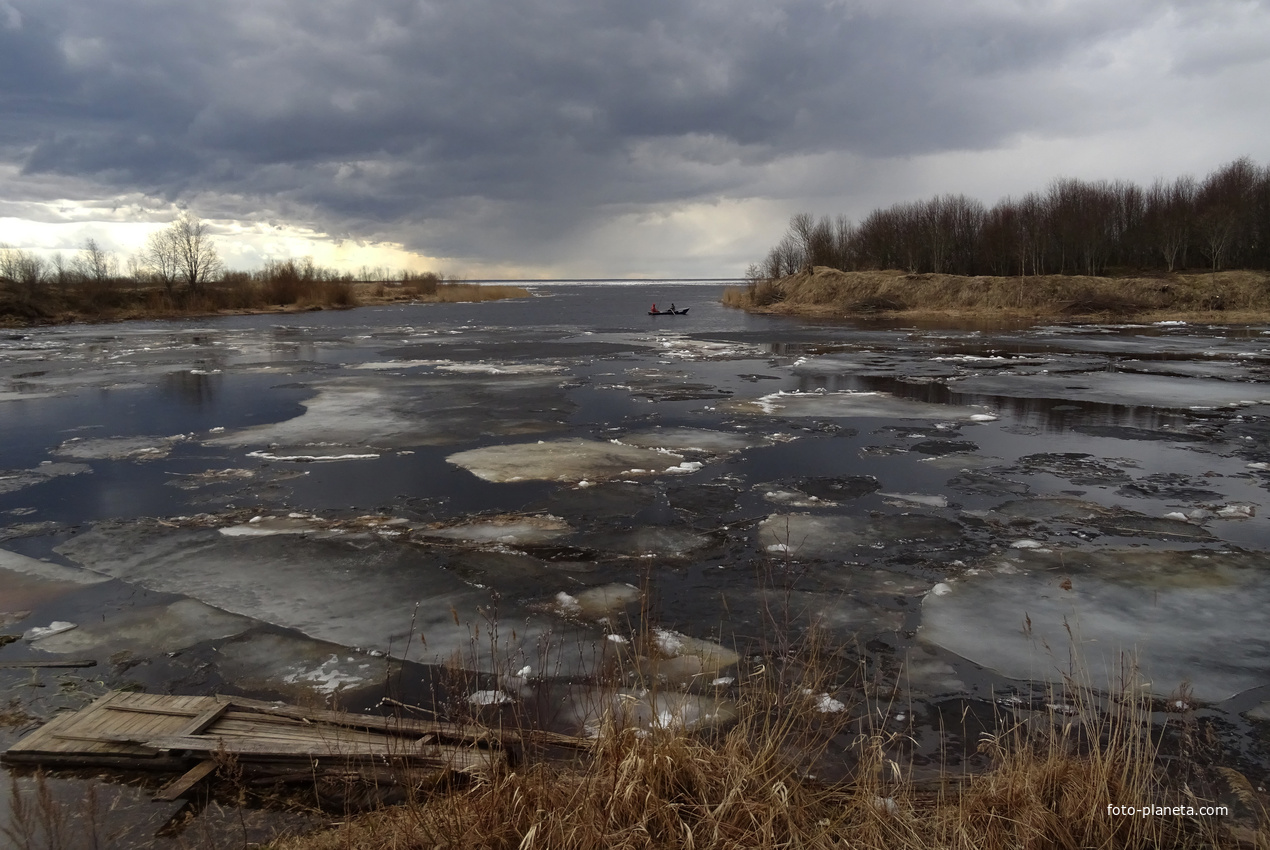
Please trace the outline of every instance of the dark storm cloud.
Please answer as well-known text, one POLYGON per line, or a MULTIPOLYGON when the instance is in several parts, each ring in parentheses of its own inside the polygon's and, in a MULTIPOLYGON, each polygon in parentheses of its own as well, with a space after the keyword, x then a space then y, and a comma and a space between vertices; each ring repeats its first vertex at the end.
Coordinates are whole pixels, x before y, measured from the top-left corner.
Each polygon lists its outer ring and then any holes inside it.
POLYGON ((115 189, 175 198, 206 192, 247 211, 304 218, 339 235, 393 237, 433 254, 472 255, 476 244, 455 221, 476 222, 511 240, 546 239, 588 219, 598 207, 709 197, 744 190, 748 170, 787 156, 839 150, 880 157, 990 147, 1019 130, 1060 129, 1078 118, 1053 108, 1044 71, 1147 14, 1128 5, 1049 10, 1046 6, 736 0, 725 2, 550 0, 437 2, 288 0, 230 0, 214 4, 8 0, 21 22, 0 13, 0 156, 32 173, 89 177, 115 189))

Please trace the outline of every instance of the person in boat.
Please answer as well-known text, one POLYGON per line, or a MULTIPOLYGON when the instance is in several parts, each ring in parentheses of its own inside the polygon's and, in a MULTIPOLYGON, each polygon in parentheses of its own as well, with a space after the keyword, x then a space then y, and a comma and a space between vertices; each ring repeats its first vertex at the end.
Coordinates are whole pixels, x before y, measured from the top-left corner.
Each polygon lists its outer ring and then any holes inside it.
POLYGON ((673 302, 671 303, 669 312, 673 313, 676 312, 675 304, 673 302))
POLYGON ((658 312, 657 308, 655 303, 653 303, 650 309, 650 312, 654 313, 658 312))

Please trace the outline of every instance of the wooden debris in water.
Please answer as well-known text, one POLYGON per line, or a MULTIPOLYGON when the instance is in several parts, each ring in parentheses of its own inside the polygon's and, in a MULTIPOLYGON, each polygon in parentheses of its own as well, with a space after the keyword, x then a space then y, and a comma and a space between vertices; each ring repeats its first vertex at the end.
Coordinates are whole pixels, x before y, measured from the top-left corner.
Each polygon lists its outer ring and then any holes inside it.
POLYGON ((59 715, 12 746, 0 759, 11 764, 37 764, 48 767, 106 767, 155 770, 184 774, 159 792, 155 799, 174 800, 213 773, 220 762, 232 759, 246 773, 304 772, 318 767, 379 775, 387 768, 411 775, 421 770, 487 775, 510 763, 505 738, 486 728, 441 722, 341 713, 225 696, 169 696, 114 691, 79 711, 59 715))

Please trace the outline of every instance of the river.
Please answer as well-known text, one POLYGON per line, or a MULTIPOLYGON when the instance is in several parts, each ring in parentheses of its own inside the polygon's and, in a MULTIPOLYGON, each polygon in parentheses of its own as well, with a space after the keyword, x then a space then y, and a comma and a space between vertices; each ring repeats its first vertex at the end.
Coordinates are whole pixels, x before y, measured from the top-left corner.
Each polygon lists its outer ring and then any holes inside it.
POLYGON ((919 752, 933 753, 946 718, 998 711, 1003 697, 1031 700, 1077 665, 1097 688, 1119 676, 1129 652, 1159 698, 1188 700, 1222 727, 1231 747, 1265 765, 1270 703, 1270 527, 1270 328, 1146 325, 938 328, 801 321, 725 309, 717 283, 538 284, 531 299, 6 331, 0 342, 0 632, 30 637, 0 648, 0 661, 53 657, 97 660, 88 677, 0 670, 0 685, 36 719, 114 686, 184 693, 228 692, 369 710, 385 695, 443 704, 441 668, 471 670, 471 700, 534 704, 543 724, 580 733, 596 720, 576 695, 622 645, 650 646, 668 689, 726 694, 737 657, 754 658, 813 621, 840 647, 842 661, 927 733, 919 752), (651 303, 690 308, 684 316, 647 316, 651 303), (76 627, 39 638, 55 622, 76 627))

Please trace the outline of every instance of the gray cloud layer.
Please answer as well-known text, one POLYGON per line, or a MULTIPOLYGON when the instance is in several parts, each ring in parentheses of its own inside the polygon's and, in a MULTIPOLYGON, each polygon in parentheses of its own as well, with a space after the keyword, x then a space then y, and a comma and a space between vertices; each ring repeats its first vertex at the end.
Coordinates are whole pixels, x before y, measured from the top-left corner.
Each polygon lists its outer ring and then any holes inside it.
POLYGON ((1068 135, 1140 120, 1154 107, 1096 81, 1115 77, 1116 49, 1159 28, 1185 32, 1188 20, 1217 27, 1213 39, 1157 47, 1177 61, 1164 72, 1193 77, 1219 73, 1226 63, 1264 63, 1267 43, 1244 40, 1235 52, 1214 49, 1225 29, 1249 14, 1262 25, 1270 14, 1263 4, 1231 3, 872 2, 868 0, 641 0, 550 0, 431 2, 420 0, 232 0, 203 4, 125 0, 0 0, 0 161, 18 164, 26 175, 89 179, 109 191, 170 199, 216 198, 214 214, 299 220, 350 237, 395 239, 431 255, 548 261, 574 231, 601 216, 674 202, 778 193, 764 169, 792 157, 839 152, 880 159, 996 147, 1017 134, 1068 135))

